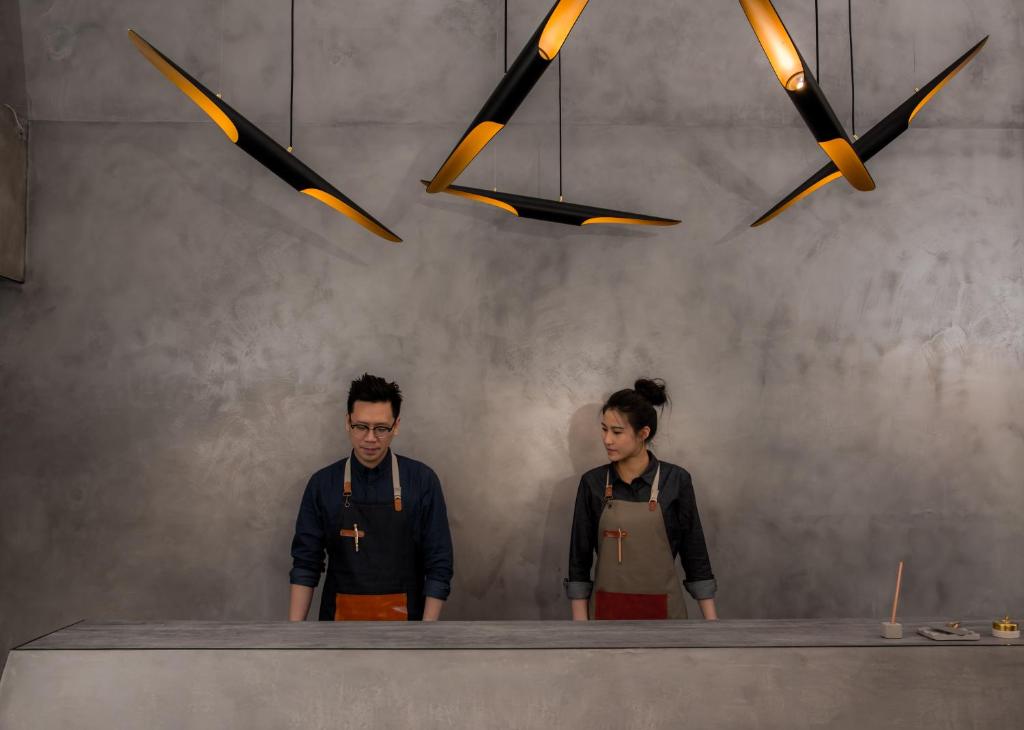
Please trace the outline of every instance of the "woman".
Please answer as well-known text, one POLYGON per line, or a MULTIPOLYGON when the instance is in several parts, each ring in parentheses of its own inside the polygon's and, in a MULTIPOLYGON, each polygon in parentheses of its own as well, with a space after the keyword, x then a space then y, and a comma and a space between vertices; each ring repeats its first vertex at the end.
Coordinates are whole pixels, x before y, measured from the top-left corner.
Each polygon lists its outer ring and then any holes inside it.
POLYGON ((659 460, 647 449, 657 432, 657 407, 667 403, 664 381, 641 379, 630 389, 620 390, 609 397, 602 410, 603 441, 610 463, 583 474, 576 501, 571 538, 569 576, 565 582, 574 620, 601 619, 685 619, 687 613, 674 560, 679 554, 686 577, 683 586, 698 603, 705 619, 717 619, 714 600, 716 586, 704 539, 690 475, 681 467, 659 460), (591 569, 596 551, 597 565, 591 582, 591 569))

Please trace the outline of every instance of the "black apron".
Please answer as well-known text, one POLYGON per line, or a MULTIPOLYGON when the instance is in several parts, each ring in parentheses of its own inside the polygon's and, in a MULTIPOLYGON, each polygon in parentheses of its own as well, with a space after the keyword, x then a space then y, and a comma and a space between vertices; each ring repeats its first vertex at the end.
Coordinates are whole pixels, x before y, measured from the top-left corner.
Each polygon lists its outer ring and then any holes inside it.
POLYGON ((418 564, 417 553, 410 525, 402 508, 398 462, 393 450, 391 456, 393 503, 379 504, 361 504, 351 499, 351 456, 346 460, 344 475, 344 500, 340 514, 334 523, 327 547, 329 560, 322 596, 319 617, 322 621, 345 620, 421 620, 423 612, 422 569, 418 564))

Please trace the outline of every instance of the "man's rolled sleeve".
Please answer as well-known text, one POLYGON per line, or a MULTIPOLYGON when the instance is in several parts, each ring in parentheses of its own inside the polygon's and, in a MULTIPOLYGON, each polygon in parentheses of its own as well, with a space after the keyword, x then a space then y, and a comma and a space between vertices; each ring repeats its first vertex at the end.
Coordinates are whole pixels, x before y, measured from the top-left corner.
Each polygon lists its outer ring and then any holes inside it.
POLYGON ((450 582, 444 582, 428 578, 424 581, 424 596, 434 598, 441 600, 447 600, 450 593, 450 582))
POLYGON ((289 576, 291 584, 316 588, 325 566, 325 547, 324 534, 321 525, 319 500, 316 495, 315 479, 311 479, 304 492, 296 520, 296 526, 291 548, 293 563, 289 576))
POLYGON ((451 580, 453 576, 453 549, 445 502, 440 481, 434 472, 430 471, 428 482, 424 495, 421 521, 421 538, 424 572, 423 592, 425 596, 445 600, 449 597, 451 580))

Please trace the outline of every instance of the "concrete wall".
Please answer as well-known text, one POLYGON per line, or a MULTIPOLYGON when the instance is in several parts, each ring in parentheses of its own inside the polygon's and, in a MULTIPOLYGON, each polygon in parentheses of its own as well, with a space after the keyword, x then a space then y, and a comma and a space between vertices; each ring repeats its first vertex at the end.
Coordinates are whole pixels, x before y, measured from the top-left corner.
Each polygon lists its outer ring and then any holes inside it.
MULTIPOLYGON (((1024 567, 1020 564, 1024 458, 1024 84, 1024 12, 1017 0, 854 2, 860 132, 988 32, 989 46, 871 166, 879 190, 860 195, 839 181, 759 230, 746 226, 822 163, 821 154, 776 83, 737 3, 591 2, 564 50, 566 199, 684 219, 681 226, 659 231, 546 225, 445 196, 426 196, 417 181, 435 171, 501 74, 499 1, 297 2, 296 153, 406 239, 395 247, 291 190, 238 150, 132 49, 124 29, 134 27, 279 139, 287 137, 287 2, 73 2, 21 4, 32 120, 31 281, 0 288, 0 647, 81 618, 267 619, 284 616, 293 514, 308 474, 345 453, 342 423, 346 383, 367 369, 399 380, 408 396, 398 450, 433 464, 445 483, 456 547, 456 579, 446 615, 453 618, 560 618, 571 506, 580 472, 602 461, 595 409, 604 396, 642 374, 664 377, 674 398, 655 451, 693 472, 725 617, 877 616, 886 612, 897 560, 906 559, 904 614, 989 616, 1024 611, 1024 567)), ((553 73, 460 182, 548 196, 558 194, 553 73)), ((849 116, 845 2, 824 0, 821 76, 843 119, 849 116)), ((549 6, 546 0, 511 2, 511 56, 549 6)), ((777 3, 808 58, 814 53, 811 2, 777 3)))

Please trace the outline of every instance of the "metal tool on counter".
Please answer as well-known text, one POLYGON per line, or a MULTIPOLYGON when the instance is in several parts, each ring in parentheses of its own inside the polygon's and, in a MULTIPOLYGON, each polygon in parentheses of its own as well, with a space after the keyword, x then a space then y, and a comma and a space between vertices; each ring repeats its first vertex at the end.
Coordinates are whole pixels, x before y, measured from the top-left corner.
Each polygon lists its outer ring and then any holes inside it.
POLYGON ((970 629, 962 628, 959 621, 955 621, 944 624, 932 624, 918 629, 919 634, 933 640, 940 641, 975 641, 981 639, 980 634, 970 629))

